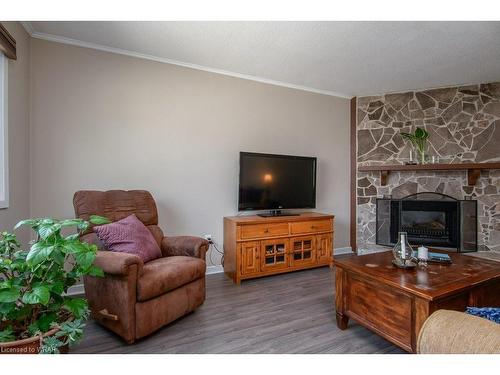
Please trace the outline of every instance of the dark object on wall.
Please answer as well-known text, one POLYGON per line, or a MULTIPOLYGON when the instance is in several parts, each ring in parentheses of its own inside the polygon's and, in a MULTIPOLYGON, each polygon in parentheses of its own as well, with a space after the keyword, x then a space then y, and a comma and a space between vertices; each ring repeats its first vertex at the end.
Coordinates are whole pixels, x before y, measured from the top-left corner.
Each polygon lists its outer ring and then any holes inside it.
POLYGON ((0 22, 0 51, 4 53, 7 58, 15 60, 17 59, 16 52, 16 42, 15 40, 3 25, 0 22))
MULTIPOLYGON (((99 250, 94 264, 104 270, 105 277, 84 277, 85 293, 88 300, 92 318, 101 324, 119 335, 129 344, 148 335, 167 324, 199 307, 205 301, 205 253, 208 249, 209 242, 201 238, 184 236, 176 237, 165 237, 158 225, 158 215, 155 201, 149 192, 141 190, 124 191, 119 189, 110 191, 77 191, 73 200, 76 216, 80 218, 86 218, 90 215, 100 213, 115 222, 133 214, 147 227, 161 248, 162 257, 146 262, 136 255, 123 253, 99 250)), ((84 240, 102 247, 95 234, 90 230, 82 236, 84 240)))
POLYGON ((398 232, 407 232, 409 241, 413 245, 422 245, 455 249, 459 252, 468 252, 477 251, 477 200, 458 200, 444 194, 428 192, 410 195, 402 199, 377 198, 376 237, 376 243, 380 245, 392 246, 396 243, 398 232))
POLYGON ((357 98, 353 97, 350 102, 350 176, 350 189, 351 187, 350 196, 350 245, 353 252, 357 252, 356 234, 356 202, 357 180, 356 176, 357 172, 357 162, 356 158, 357 146, 357 131, 356 120, 357 102, 357 98))
POLYGON ((307 208, 315 208, 316 204, 316 158, 310 157, 279 155, 254 153, 240 152, 239 197, 238 210, 273 210, 307 208))

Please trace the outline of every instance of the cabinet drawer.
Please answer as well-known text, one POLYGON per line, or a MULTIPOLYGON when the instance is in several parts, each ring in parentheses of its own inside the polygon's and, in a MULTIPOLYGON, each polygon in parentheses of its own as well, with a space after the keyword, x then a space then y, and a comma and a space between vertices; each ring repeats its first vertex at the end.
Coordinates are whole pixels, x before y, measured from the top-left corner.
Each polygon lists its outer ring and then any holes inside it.
POLYGON ((245 225, 241 226, 241 239, 259 238, 277 236, 284 235, 288 235, 289 233, 288 223, 270 223, 268 224, 263 224, 245 225))
POLYGON ((312 220, 314 221, 296 222, 291 223, 291 234, 295 234, 308 233, 318 232, 331 231, 332 229, 332 224, 330 220, 312 220))

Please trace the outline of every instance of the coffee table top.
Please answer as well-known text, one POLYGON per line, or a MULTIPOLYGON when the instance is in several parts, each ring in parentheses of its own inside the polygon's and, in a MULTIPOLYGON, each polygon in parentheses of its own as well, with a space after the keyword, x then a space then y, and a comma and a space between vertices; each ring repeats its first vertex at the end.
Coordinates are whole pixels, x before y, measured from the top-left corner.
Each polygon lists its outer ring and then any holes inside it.
POLYGON ((358 256, 353 254, 334 256, 334 265, 355 273, 361 274, 367 277, 413 294, 425 299, 432 300, 450 295, 493 279, 500 279, 500 262, 481 259, 461 254, 449 254, 452 259, 452 264, 446 264, 428 263, 427 268, 400 269, 392 264, 392 251, 382 252, 358 256))

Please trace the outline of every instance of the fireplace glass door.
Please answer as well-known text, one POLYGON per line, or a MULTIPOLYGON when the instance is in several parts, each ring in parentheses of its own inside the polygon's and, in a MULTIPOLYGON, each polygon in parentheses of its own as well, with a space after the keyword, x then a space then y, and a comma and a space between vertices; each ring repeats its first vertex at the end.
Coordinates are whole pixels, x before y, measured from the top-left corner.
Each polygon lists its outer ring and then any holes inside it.
POLYGON ((414 201, 402 201, 401 204, 399 231, 407 232, 409 242, 415 244, 420 244, 441 246, 448 247, 456 247, 458 243, 457 223, 458 205, 454 202, 444 202, 414 201))
POLYGON ((393 246, 397 241, 398 232, 407 232, 410 245, 422 245, 447 248, 454 248, 458 251, 477 251, 477 202, 470 200, 460 201, 440 193, 419 193, 401 199, 383 198, 377 199, 376 243, 380 245, 393 246))

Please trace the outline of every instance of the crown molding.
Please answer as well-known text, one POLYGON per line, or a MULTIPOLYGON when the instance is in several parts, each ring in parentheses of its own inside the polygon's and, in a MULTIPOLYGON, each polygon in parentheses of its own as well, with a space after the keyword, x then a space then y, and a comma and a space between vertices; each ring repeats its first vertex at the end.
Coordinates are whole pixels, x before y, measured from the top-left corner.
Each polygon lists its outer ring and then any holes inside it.
POLYGON ((33 27, 29 21, 20 21, 21 24, 24 28, 27 33, 32 37, 34 33, 35 32, 33 27))
POLYGON ((330 96, 351 99, 351 95, 325 90, 318 89, 274 80, 266 78, 238 73, 220 69, 164 58, 123 49, 116 48, 94 43, 86 42, 75 39, 63 37, 51 34, 37 32, 29 22, 22 22, 24 27, 31 37, 44 40, 86 48, 138 58, 188 68, 247 80, 304 91, 330 96))

